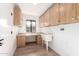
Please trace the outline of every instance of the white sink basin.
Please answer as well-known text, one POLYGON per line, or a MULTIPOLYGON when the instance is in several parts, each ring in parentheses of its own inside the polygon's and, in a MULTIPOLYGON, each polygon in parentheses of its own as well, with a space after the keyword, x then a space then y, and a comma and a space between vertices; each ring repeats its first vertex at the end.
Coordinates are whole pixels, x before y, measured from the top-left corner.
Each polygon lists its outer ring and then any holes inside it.
MULTIPOLYGON (((51 41, 52 41, 53 37, 53 35, 51 34, 41 34, 42 37, 45 42, 46 46, 46 50, 48 54, 48 42, 51 41)), ((42 44, 42 46, 43 46, 43 45, 42 44)))
POLYGON ((52 41, 53 35, 51 34, 42 34, 42 36, 43 40, 48 41, 52 41))

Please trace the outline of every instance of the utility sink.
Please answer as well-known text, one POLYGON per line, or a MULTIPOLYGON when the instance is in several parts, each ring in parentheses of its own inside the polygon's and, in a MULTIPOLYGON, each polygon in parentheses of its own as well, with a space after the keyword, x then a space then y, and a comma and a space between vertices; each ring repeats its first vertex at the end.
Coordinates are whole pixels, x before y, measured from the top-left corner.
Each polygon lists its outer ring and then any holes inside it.
MULTIPOLYGON (((44 42, 45 40, 46 48, 47 54, 48 52, 48 42, 52 41, 53 37, 53 35, 51 34, 41 34, 41 35, 43 39, 44 42)), ((42 46, 43 46, 43 45, 42 44, 42 46)))
POLYGON ((42 36, 43 40, 47 41, 51 41, 53 39, 53 35, 51 34, 42 34, 42 36))

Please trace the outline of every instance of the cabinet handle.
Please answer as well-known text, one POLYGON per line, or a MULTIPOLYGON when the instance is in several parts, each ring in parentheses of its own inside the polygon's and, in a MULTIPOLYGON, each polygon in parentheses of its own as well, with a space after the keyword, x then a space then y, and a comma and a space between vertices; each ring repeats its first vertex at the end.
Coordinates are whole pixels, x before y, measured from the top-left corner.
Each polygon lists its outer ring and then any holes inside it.
POLYGON ((60 23, 60 20, 57 21, 60 23))

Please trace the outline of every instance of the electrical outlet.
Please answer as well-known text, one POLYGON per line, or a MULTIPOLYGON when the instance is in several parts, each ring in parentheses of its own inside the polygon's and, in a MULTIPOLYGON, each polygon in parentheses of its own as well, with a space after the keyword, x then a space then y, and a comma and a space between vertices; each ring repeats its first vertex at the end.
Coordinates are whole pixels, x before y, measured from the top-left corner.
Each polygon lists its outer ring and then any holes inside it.
POLYGON ((60 31, 64 31, 64 28, 60 28, 60 31))

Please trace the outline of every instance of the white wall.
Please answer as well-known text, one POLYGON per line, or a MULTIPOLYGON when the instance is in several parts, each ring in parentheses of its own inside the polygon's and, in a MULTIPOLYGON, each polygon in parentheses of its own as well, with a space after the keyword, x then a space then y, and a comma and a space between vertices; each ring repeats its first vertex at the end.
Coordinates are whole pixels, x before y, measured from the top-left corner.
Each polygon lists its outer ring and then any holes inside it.
POLYGON ((29 15, 23 14, 22 17, 21 29, 20 27, 19 30, 20 28, 19 33, 26 33, 26 21, 27 19, 32 20, 36 20, 36 32, 39 32, 39 25, 38 18, 39 20, 38 16, 29 15))
POLYGON ((0 48, 0 53, 3 53, 1 54, 0 55, 13 55, 15 51, 16 47, 16 37, 18 29, 16 26, 16 31, 14 26, 13 28, 13 16, 11 16, 11 12, 13 12, 13 4, 9 3, 0 3, 0 39, 1 37, 4 38, 3 44, 0 48), (11 31, 13 31, 13 35, 11 35, 11 31), (6 22, 6 23, 3 21, 4 19, 6 22), (9 54, 6 54, 6 50, 7 52, 9 54), (2 23, 1 24, 1 22, 2 22, 2 23), (4 25, 4 26, 3 27, 3 25, 4 25), (7 26, 6 27, 6 25, 7 25, 7 26), (7 37, 7 35, 8 35, 8 36, 7 37), (6 37, 6 38, 5 39, 5 37, 6 37))
POLYGON ((0 3, 0 19, 6 19, 8 23, 8 25, 13 25, 13 16, 11 16, 12 9, 13 5, 10 3, 0 3))
POLYGON ((79 23, 75 23, 71 24, 61 25, 56 26, 46 27, 40 29, 41 32, 48 33, 52 33, 53 37, 53 39, 50 43, 49 41, 49 47, 53 49, 61 55, 69 56, 69 55, 73 56, 72 55, 76 56, 74 55, 78 56, 77 55, 79 56, 79 45, 78 47, 79 43, 79 23), (64 31, 60 31, 60 28, 64 28, 64 31))
MULTIPOLYGON (((13 4, 9 3, 0 3, 0 24, 2 21, 2 20, 6 20, 7 24, 6 22, 6 25, 13 26, 13 16, 11 16, 11 12, 14 12, 12 11, 13 7, 13 4)), ((4 23, 4 21, 1 26, 1 23, 0 26, 0 34, 5 32, 3 31, 7 29, 4 28, 7 26, 2 26, 4 23)))

